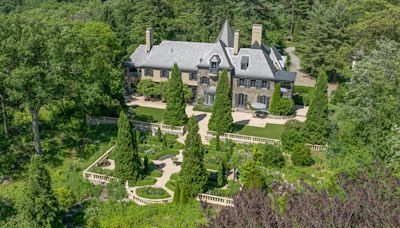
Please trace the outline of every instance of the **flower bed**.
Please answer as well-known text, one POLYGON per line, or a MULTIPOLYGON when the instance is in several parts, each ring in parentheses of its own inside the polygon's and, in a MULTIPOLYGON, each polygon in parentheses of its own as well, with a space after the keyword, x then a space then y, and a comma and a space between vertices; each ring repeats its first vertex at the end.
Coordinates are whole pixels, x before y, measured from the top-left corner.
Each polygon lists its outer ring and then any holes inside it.
POLYGON ((142 187, 144 188, 140 188, 136 189, 136 194, 140 197, 151 199, 162 199, 171 197, 165 190, 161 188, 147 187, 142 187))

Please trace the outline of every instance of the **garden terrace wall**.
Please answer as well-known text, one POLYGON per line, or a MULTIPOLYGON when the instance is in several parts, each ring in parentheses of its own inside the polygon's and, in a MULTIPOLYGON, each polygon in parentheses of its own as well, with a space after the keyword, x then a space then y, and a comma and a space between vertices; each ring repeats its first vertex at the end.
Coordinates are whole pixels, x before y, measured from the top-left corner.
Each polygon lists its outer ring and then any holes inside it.
POLYGON ((83 172, 83 177, 88 180, 95 184, 106 184, 111 182, 115 182, 119 181, 119 179, 115 177, 109 176, 103 174, 93 173, 95 172, 90 172, 91 169, 97 166, 101 163, 108 158, 109 154, 115 147, 116 146, 113 146, 102 155, 86 169, 83 172))
MULTIPOLYGON (((143 131, 157 131, 158 127, 159 128, 163 134, 172 134, 180 136, 182 136, 185 134, 186 130, 184 126, 174 126, 158 123, 152 123, 141 121, 136 120, 132 120, 132 125, 143 131)), ((104 124, 117 124, 118 120, 118 118, 112 117, 105 117, 103 116, 99 117, 95 117, 87 116, 86 118, 87 124, 91 125, 104 124)))
MULTIPOLYGON (((128 194, 128 198, 131 200, 132 200, 139 205, 161 204, 171 203, 173 202, 173 198, 172 196, 168 198, 162 199, 149 199, 141 197, 134 193, 134 190, 135 192, 137 188, 132 188, 129 187, 128 180, 125 184, 125 188, 128 194)), ((138 188, 151 187, 154 185, 145 185, 147 186, 142 186, 138 187, 138 188)))
MULTIPOLYGON (((279 146, 281 146, 281 141, 277 139, 273 139, 260 137, 246 135, 227 133, 225 133, 220 135, 220 140, 229 140, 236 143, 243 144, 269 144, 279 146)), ((308 144, 304 144, 307 146, 312 150, 315 151, 321 151, 327 148, 325 147, 327 146, 308 144)), ((205 138, 207 142, 214 138, 216 138, 216 132, 212 131, 207 131, 205 138)))
POLYGON ((198 201, 201 201, 216 205, 224 206, 228 206, 233 207, 233 199, 231 198, 229 198, 217 196, 206 194, 199 194, 197 198, 198 201))

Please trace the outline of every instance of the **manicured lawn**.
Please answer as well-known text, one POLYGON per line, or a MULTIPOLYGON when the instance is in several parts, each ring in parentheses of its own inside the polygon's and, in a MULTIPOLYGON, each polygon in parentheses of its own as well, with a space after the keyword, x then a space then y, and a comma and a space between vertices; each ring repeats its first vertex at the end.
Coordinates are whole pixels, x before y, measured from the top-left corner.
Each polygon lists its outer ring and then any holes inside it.
POLYGON ((163 109, 152 108, 148 107, 137 106, 135 107, 131 107, 131 110, 133 110, 136 116, 135 120, 136 119, 142 121, 151 122, 155 122, 159 123, 163 122, 164 114, 165 110, 163 109))
POLYGON ((248 126, 236 124, 234 124, 234 133, 239 134, 255 136, 260 137, 271 138, 276 139, 280 139, 283 131, 284 129, 284 125, 274 124, 266 124, 265 128, 263 128, 248 126))

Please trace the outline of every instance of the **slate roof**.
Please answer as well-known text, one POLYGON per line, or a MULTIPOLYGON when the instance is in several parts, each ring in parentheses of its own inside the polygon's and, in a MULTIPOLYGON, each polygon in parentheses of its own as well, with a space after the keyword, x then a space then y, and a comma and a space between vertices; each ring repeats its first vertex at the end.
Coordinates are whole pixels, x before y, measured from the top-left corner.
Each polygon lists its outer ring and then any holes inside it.
POLYGON ((139 45, 130 57, 130 64, 137 68, 171 69, 176 62, 182 71, 196 71, 200 68, 206 68, 210 67, 210 62, 212 58, 220 60, 219 67, 225 69, 234 70, 235 77, 273 80, 287 81, 294 82, 297 73, 283 71, 283 64, 284 60, 279 52, 275 47, 269 48, 262 44, 260 49, 244 48, 240 48, 238 55, 233 55, 233 34, 228 22, 226 21, 219 34, 215 43, 188 42, 182 41, 163 41, 158 45, 154 45, 150 52, 146 52, 146 45, 139 45), (248 67, 245 71, 241 69, 241 64, 242 58, 246 58, 248 62, 248 67))

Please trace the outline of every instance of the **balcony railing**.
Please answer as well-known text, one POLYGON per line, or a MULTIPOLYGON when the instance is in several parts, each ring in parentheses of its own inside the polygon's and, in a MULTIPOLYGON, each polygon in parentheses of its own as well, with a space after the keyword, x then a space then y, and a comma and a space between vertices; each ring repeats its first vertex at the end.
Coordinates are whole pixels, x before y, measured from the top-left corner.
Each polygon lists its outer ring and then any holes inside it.
POLYGON ((219 68, 209 68, 209 73, 212 74, 218 74, 219 70, 219 68))

